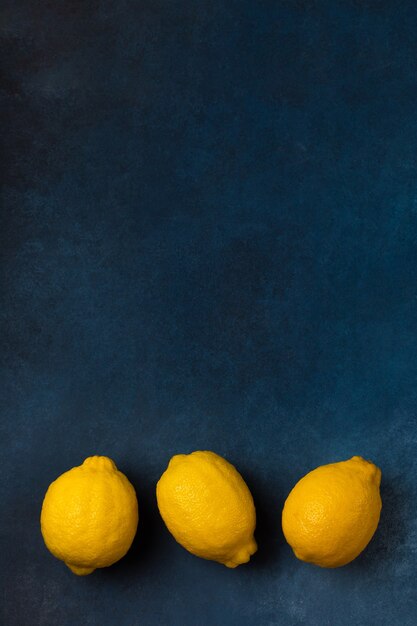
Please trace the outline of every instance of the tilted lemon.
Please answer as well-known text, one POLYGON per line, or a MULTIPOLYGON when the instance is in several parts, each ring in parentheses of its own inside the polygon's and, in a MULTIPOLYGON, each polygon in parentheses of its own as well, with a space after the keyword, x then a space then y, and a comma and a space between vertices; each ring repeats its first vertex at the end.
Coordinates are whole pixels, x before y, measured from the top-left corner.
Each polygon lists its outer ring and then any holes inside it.
POLYGON ((62 560, 76 575, 88 575, 95 569, 110 566, 123 557, 130 547, 136 533, 138 521, 138 506, 135 490, 124 474, 120 472, 110 458, 103 456, 90 456, 80 465, 62 474, 50 485, 44 498, 41 515, 41 531, 46 545, 53 555, 62 560))
POLYGON ((256 515, 252 496, 245 482, 234 466, 220 456, 210 451, 197 451, 187 455, 181 454, 173 457, 157 485, 157 500, 160 513, 168 529, 177 541, 192 554, 206 559, 218 561, 228 567, 233 568, 248 561, 258 548, 253 535, 256 523, 256 515))
POLYGON ((298 559, 324 567, 331 568, 342 566, 354 560, 365 548, 374 534, 378 525, 382 505, 379 491, 381 472, 379 468, 359 456, 354 456, 350 460, 321 466, 310 472, 297 483, 290 493, 285 503, 282 515, 283 533, 298 559))

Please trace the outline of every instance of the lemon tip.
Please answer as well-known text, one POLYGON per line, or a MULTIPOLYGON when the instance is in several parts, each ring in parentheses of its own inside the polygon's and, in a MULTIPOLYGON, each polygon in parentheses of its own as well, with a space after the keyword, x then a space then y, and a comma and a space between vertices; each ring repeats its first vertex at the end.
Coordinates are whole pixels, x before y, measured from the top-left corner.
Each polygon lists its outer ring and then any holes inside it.
POLYGON ((75 574, 79 576, 83 576, 91 574, 95 569, 94 567, 83 567, 68 563, 65 563, 70 570, 75 574))

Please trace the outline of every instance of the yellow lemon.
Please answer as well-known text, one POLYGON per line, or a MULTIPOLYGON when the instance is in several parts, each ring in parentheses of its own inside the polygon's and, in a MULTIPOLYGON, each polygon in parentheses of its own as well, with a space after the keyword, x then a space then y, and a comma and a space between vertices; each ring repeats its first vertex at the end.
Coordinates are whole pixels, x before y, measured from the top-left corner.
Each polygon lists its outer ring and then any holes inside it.
POLYGON ((92 456, 87 458, 81 466, 77 466, 61 475, 50 485, 44 498, 41 515, 41 531, 47 547, 54 556, 63 561, 76 575, 88 575, 95 569, 110 566, 123 557, 130 547, 136 533, 138 521, 138 506, 135 490, 124 474, 120 472, 110 458, 103 456, 92 456))
POLYGON ((358 456, 354 456, 349 460, 322 466, 310 472, 297 483, 290 493, 285 503, 282 515, 282 524, 285 537, 298 559, 324 567, 333 568, 345 565, 355 559, 365 548, 374 534, 378 525, 382 503, 379 490, 381 478, 380 468, 358 456))
POLYGON ((173 457, 157 485, 157 498, 159 510, 167 527, 178 543, 194 555, 207 559, 218 561, 231 569, 247 561, 258 549, 253 535, 256 523, 256 514, 252 496, 245 482, 234 466, 218 455, 209 451, 197 451, 187 455, 180 454, 173 457))

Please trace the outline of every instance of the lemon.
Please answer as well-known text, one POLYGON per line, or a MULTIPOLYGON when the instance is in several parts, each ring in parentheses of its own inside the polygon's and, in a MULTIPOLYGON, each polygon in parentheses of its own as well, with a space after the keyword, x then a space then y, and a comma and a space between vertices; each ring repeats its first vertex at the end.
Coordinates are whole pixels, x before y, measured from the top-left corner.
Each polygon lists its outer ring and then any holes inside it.
POLYGON ((358 456, 354 456, 350 460, 321 466, 310 472, 297 483, 290 493, 285 503, 282 515, 282 524, 285 537, 298 559, 324 567, 333 568, 345 565, 355 559, 365 548, 377 529, 382 504, 379 489, 381 478, 380 468, 358 456))
POLYGON ((220 456, 210 451, 197 451, 187 455, 181 454, 173 457, 157 485, 157 500, 160 513, 167 527, 178 543, 194 555, 219 562, 230 568, 234 568, 248 561, 258 548, 253 535, 256 523, 256 515, 252 496, 245 482, 234 466, 220 456))
POLYGON ((124 474, 120 472, 110 458, 103 456, 90 456, 80 465, 62 474, 50 485, 44 498, 41 515, 41 530, 46 546, 54 556, 63 561, 76 575, 88 575, 95 569, 111 565, 124 556, 130 547, 137 529, 138 519, 138 506, 135 490, 124 474))

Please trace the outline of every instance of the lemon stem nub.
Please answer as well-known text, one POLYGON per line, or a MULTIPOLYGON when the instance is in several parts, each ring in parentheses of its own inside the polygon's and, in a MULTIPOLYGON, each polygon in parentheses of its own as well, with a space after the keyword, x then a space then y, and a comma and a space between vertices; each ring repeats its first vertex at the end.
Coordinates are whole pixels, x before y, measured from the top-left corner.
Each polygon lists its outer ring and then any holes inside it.
POLYGON ((79 576, 83 576, 91 574, 95 569, 96 568, 86 567, 82 567, 66 563, 66 564, 73 573, 79 576))

